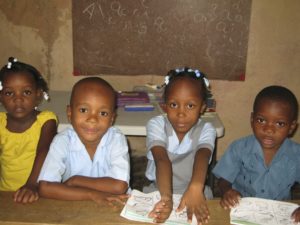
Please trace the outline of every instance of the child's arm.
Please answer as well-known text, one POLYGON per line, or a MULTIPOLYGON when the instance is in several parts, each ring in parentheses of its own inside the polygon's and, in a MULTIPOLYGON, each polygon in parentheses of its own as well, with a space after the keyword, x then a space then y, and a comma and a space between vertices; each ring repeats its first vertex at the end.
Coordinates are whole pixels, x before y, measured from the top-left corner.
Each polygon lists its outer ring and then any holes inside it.
POLYGON ((293 221, 297 223, 300 222, 300 207, 298 207, 292 214, 292 219, 295 220, 293 221))
POLYGON ((37 147, 36 157, 35 158, 32 170, 27 181, 25 185, 23 185, 20 189, 15 192, 14 197, 14 201, 20 203, 30 203, 36 201, 38 198, 38 189, 37 191, 38 186, 37 179, 40 171, 49 149, 49 147, 53 138, 57 132, 57 127, 56 122, 53 118, 44 123, 43 127, 42 125, 41 133, 37 147))
POLYGON ((189 222, 191 222, 194 213, 199 224, 207 223, 209 217, 209 213, 204 194, 203 192, 205 184, 207 170, 209 161, 211 154, 211 150, 204 148, 198 150, 195 157, 193 168, 193 172, 192 177, 190 183, 182 197, 181 201, 176 211, 182 211, 186 205, 187 209, 187 214, 189 222))
POLYGON ((232 184, 226 180, 222 178, 220 178, 218 182, 218 184, 222 197, 220 203, 221 206, 225 209, 229 209, 235 206, 239 201, 241 197, 241 194, 237 191, 233 189, 232 188, 232 184))
POLYGON ((86 188, 103 192, 105 192, 113 194, 123 194, 127 191, 128 187, 128 186, 127 182, 108 177, 95 178, 91 177, 79 176, 77 175, 70 178, 66 181, 64 183, 69 186, 76 187, 86 188))
POLYGON ((168 218, 173 208, 172 191, 172 166, 168 156, 165 148, 160 146, 154 146, 151 150, 153 156, 155 161, 156 169, 156 180, 158 188, 159 191, 161 196, 161 200, 154 206, 153 210, 149 213, 149 217, 150 217, 154 218, 154 222, 157 223, 161 223, 165 222, 168 218))
POLYGON ((76 187, 69 186, 65 184, 56 182, 39 181, 39 192, 40 196, 47 198, 53 199, 66 200, 92 200, 99 204, 107 203, 108 202, 112 201, 116 201, 122 204, 124 204, 124 202, 127 198, 129 196, 125 195, 120 195, 118 196, 94 190, 88 188, 76 187))

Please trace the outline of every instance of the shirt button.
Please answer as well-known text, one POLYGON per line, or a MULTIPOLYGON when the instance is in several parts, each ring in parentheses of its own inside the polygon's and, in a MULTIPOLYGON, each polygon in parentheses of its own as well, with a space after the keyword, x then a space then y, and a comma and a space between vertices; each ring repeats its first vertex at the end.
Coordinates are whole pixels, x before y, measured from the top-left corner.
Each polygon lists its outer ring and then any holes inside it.
POLYGON ((264 193, 264 189, 262 189, 261 192, 264 193))

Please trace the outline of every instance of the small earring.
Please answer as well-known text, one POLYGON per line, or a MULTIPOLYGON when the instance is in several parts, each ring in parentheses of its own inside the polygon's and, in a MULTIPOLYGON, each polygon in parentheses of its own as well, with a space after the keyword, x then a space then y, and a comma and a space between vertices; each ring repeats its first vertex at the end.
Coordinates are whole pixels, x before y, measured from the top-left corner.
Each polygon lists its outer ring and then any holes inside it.
POLYGON ((38 110, 38 106, 35 106, 34 109, 35 110, 37 111, 38 110))

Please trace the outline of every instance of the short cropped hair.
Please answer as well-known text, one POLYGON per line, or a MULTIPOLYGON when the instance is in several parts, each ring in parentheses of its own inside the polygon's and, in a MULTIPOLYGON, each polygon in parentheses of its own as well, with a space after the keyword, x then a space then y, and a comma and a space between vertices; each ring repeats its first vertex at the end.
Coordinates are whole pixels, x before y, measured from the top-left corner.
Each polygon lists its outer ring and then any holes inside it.
POLYGON ((112 93, 114 102, 113 104, 115 110, 117 107, 117 94, 114 88, 105 80, 99 77, 86 77, 88 78, 84 78, 76 82, 72 89, 70 101, 70 105, 72 105, 74 96, 74 93, 78 85, 82 84, 83 83, 98 83, 100 85, 107 87, 112 93))
POLYGON ((291 120, 297 120, 298 116, 298 103, 297 99, 293 93, 288 89, 286 87, 273 85, 274 86, 270 86, 266 87, 259 92, 256 97, 253 106, 253 112, 256 112, 259 102, 263 99, 269 99, 271 100, 284 102, 290 105, 292 116, 291 120))

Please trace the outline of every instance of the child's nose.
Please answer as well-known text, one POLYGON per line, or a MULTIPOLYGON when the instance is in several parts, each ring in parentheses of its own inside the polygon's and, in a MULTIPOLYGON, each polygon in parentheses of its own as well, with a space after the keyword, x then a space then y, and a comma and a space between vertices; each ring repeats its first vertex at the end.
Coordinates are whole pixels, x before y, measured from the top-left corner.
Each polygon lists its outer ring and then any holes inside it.
POLYGON ((23 102, 24 99, 22 94, 20 94, 16 93, 14 97, 14 102, 23 102))
POLYGON ((178 116, 180 117, 185 116, 185 114, 184 107, 179 107, 177 113, 178 116))
POLYGON ((275 127, 273 124, 269 123, 267 123, 264 127, 264 131, 268 133, 274 133, 275 127))
POLYGON ((87 119, 89 122, 97 122, 99 118, 98 114, 96 113, 90 113, 87 119))

